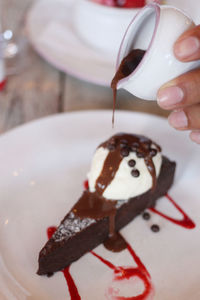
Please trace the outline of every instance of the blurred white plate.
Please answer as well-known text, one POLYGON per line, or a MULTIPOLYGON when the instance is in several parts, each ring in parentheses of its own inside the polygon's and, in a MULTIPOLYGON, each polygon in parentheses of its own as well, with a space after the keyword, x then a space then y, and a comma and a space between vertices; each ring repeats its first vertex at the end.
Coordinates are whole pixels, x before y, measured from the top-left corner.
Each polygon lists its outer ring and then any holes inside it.
POLYGON ((113 76, 115 68, 115 60, 113 57, 97 51, 82 41, 77 34, 73 26, 73 11, 75 0, 41 0, 34 3, 27 16, 27 29, 29 38, 33 46, 40 55, 50 63, 59 69, 78 78, 104 86, 110 85, 111 80, 113 76))
MULTIPOLYGON (((185 133, 178 133, 169 127, 165 119, 138 113, 117 112, 115 130, 111 129, 112 111, 88 112, 64 114, 43 119, 18 128, 0 137, 0 163, 1 169, 0 192, 0 300, 25 300, 65 300, 70 298, 63 274, 59 271, 51 278, 36 276, 38 253, 47 239, 46 234, 47 227, 57 225, 81 194, 83 182, 88 171, 92 155, 98 144, 116 132, 121 131, 140 133, 146 134, 162 145, 164 154, 177 161, 177 170, 175 183, 170 193, 176 201, 196 223, 196 228, 192 230, 187 230, 152 214, 150 221, 144 221, 140 216, 123 229, 122 233, 145 265, 150 273, 156 291, 155 300, 195 300, 200 299, 199 279, 200 275, 200 240, 199 236, 200 224, 199 212, 200 208, 200 201, 199 168, 200 162, 199 147, 191 143, 185 133), (149 227, 154 223, 158 224, 161 229, 159 233, 153 233, 149 227)), ((113 272, 89 253, 71 265, 71 272, 80 294, 82 300, 100 300, 105 299, 105 291, 112 282, 113 272)), ((134 266, 134 262, 127 250, 117 254, 106 251, 101 244, 95 251, 116 265, 134 266)), ((176 216, 177 212, 170 207, 164 197, 159 203, 159 208, 176 216)), ((126 285, 126 293, 133 297, 134 284, 126 285)), ((124 287, 123 282, 119 289, 124 287)))
MULTIPOLYGON (((82 41, 78 35, 73 25, 73 12, 75 0, 38 0, 32 6, 27 16, 27 26, 28 36, 35 50, 47 61, 60 70, 83 80, 105 86, 109 86, 115 71, 115 57, 96 50, 82 41)), ((200 16, 199 12, 200 4, 195 0, 190 1, 186 0, 169 0, 165 2, 182 8, 189 12, 196 20, 200 20, 200 16)))

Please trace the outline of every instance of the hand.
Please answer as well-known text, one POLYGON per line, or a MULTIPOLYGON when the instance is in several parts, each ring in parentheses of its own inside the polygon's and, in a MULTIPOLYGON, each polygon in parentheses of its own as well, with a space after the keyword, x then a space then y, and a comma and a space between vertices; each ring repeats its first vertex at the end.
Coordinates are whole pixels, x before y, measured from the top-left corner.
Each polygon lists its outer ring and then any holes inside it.
MULTIPOLYGON (((200 144, 200 68, 184 74, 178 77, 167 83, 159 89, 157 97, 158 103, 162 108, 168 110, 172 110, 168 118, 170 125, 176 129, 181 130, 190 130, 190 136, 191 140, 199 144, 200 144)), ((200 25, 194 28, 187 31, 177 40, 174 46, 174 52, 176 57, 181 61, 185 62, 192 61, 200 59, 200 25)))

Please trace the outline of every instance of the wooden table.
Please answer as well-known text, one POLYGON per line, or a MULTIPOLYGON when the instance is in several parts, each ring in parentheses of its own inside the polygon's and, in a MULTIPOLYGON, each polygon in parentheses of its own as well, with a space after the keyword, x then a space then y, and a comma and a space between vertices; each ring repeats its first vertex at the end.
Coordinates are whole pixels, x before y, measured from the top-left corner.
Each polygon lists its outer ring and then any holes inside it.
MULTIPOLYGON (((97 85, 82 81, 67 74, 62 73, 50 65, 41 58, 38 55, 28 43, 24 58, 26 67, 22 69, 19 73, 8 77, 6 88, 0 94, 0 133, 3 133, 12 128, 35 119, 44 117, 53 114, 70 111, 100 109, 112 109, 112 92, 110 88, 106 87, 102 87, 97 85)), ((119 91, 116 108, 122 110, 139 111, 165 116, 168 115, 158 107, 156 102, 144 101, 135 99, 132 95, 125 91, 119 91)), ((5 0, 9 8, 7 13, 9 13, 12 21, 11 28, 18 28, 18 35, 24 34, 24 26, 16 26, 16 24, 21 24, 26 11, 31 3, 36 0, 5 0)))

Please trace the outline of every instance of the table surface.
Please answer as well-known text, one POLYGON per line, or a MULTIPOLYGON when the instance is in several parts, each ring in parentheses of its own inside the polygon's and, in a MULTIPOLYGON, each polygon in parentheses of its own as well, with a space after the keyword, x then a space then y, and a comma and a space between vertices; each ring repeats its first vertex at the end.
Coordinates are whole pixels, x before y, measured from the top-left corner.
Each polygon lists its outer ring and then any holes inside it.
MULTIPOLYGON (((23 53, 23 59, 18 61, 24 64, 16 74, 9 76, 4 90, 0 92, 0 133, 3 133, 15 127, 35 119, 41 118, 50 115, 64 112, 82 110, 112 109, 112 90, 108 87, 104 87, 83 81, 61 72, 50 65, 39 56, 30 45, 26 36, 25 27, 23 26, 26 12, 34 0, 4 0, 6 4, 5 11, 7 16, 7 21, 10 21, 9 27, 14 29, 15 36, 24 37, 26 42, 25 50, 23 53)), ((146 101, 137 99, 126 91, 119 90, 116 108, 121 110, 138 111, 167 117, 167 113, 159 108, 156 101, 146 101)))

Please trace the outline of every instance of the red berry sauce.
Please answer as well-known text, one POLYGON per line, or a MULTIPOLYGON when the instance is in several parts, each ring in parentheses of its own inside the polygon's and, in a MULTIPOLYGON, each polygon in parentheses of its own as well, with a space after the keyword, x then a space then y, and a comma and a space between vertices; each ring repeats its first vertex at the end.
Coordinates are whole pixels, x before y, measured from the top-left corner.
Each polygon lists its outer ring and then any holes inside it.
POLYGON ((1 82, 0 83, 0 91, 2 91, 5 87, 7 80, 6 79, 1 82))
POLYGON ((173 205, 182 215, 182 219, 179 220, 174 218, 170 217, 167 215, 159 211, 155 208, 150 208, 151 211, 170 221, 175 224, 183 227, 187 229, 193 229, 197 226, 195 224, 189 217, 180 207, 167 193, 166 196, 166 197, 173 205))
MULTIPOLYGON (((124 280, 128 280, 131 278, 138 277, 143 283, 144 287, 144 291, 139 295, 131 297, 126 297, 113 295, 113 290, 111 289, 109 290, 110 296, 114 296, 115 300, 144 300, 154 294, 154 289, 149 272, 148 271, 140 259, 129 244, 125 240, 127 247, 126 247, 133 259, 137 265, 137 267, 126 267, 116 266, 107 260, 97 254, 97 253, 93 251, 89 252, 108 267, 113 270, 114 274, 114 281, 118 281, 122 282, 124 280)), ((172 222, 177 225, 185 228, 186 229, 191 229, 195 228, 195 224, 173 199, 167 194, 166 197, 182 215, 184 217, 180 220, 178 220, 168 216, 164 213, 160 212, 154 208, 150 208, 151 211, 172 222)), ((82 300, 79 294, 78 289, 70 273, 70 265, 61 271, 63 273, 67 283, 70 296, 72 300, 82 300)), ((50 239, 56 230, 56 227, 49 227, 47 230, 47 235, 49 239, 50 239)), ((88 183, 86 180, 84 183, 84 187, 88 190, 88 183)))

